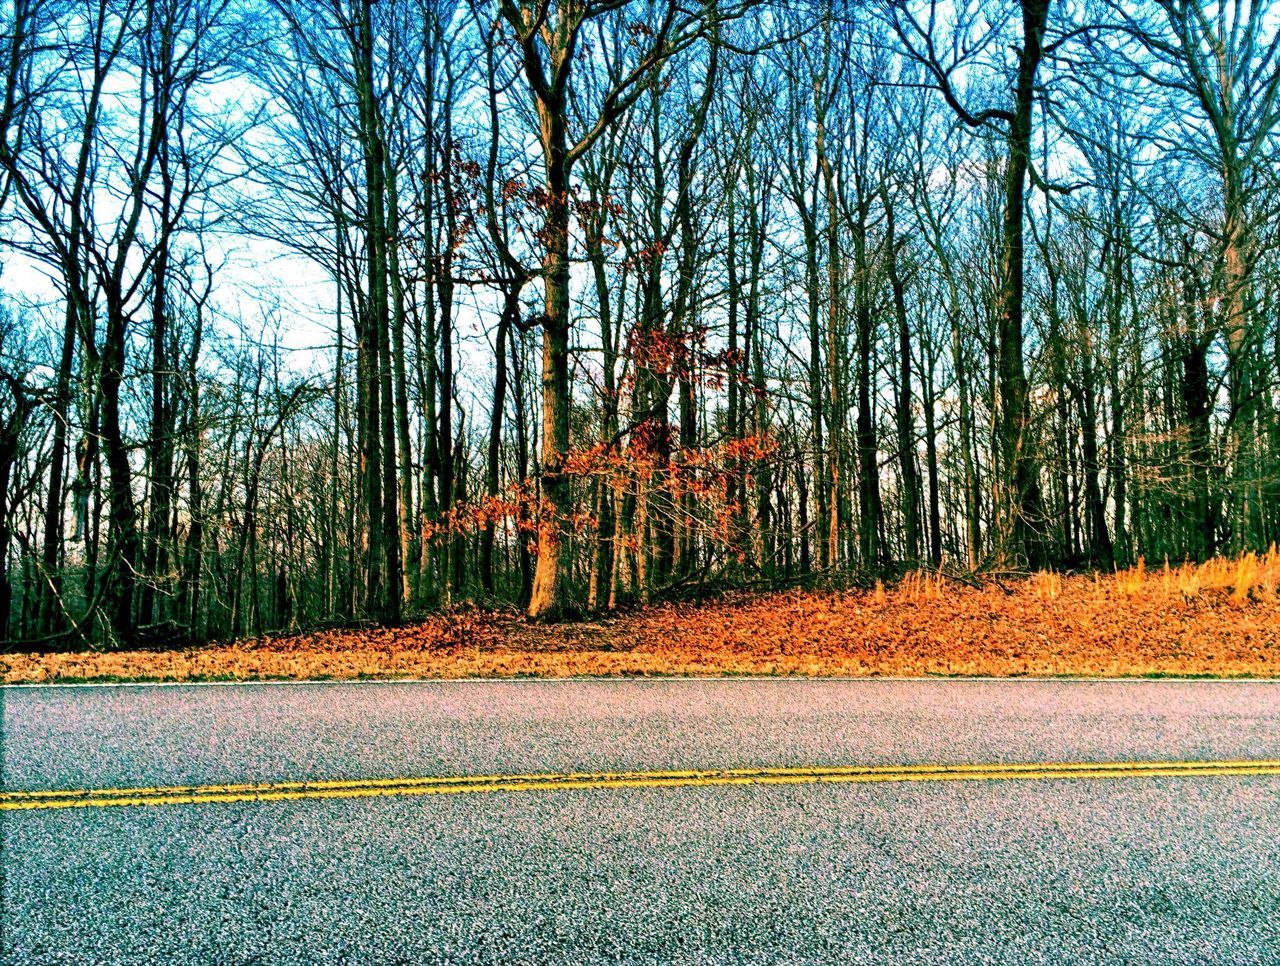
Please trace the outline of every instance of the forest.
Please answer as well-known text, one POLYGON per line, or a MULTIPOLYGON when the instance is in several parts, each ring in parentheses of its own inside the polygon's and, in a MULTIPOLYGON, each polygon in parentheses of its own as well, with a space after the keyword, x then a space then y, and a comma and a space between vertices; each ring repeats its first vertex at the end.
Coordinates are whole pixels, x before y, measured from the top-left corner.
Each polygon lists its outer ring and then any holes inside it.
POLYGON ((1256 0, 0 0, 0 638, 13 647, 116 647, 238 638, 307 628, 398 623, 470 602, 550 621, 723 590, 867 585, 917 570, 977 576, 1116 568, 1266 551, 1280 536, 1280 4, 1256 0))

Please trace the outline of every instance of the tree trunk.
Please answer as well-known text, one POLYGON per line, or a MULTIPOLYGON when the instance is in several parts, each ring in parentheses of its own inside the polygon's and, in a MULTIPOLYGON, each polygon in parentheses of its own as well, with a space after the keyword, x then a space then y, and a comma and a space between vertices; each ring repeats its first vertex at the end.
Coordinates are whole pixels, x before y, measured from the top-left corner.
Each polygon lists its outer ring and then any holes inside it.
POLYGON ((47 633, 53 630, 62 582, 59 566, 63 541, 63 495, 67 458, 71 394, 71 379, 77 332, 82 320, 82 295, 74 294, 80 287, 68 281, 68 294, 60 357, 53 397, 53 441, 51 450, 48 489, 44 512, 41 570, 44 578, 39 587, 40 603, 36 624, 38 632, 47 633))
POLYGON ((919 561, 921 548, 920 529, 921 484, 916 459, 915 435, 912 410, 911 367, 911 346, 905 299, 905 283, 902 277, 898 257, 893 206, 886 195, 885 202, 887 234, 886 253, 898 338, 899 360, 899 381, 896 412, 896 424, 898 436, 898 452, 903 488, 903 512, 905 524, 906 552, 907 561, 914 564, 919 561))
POLYGON ((866 201, 859 200, 858 220, 854 226, 855 288, 855 316, 857 347, 857 406, 856 428, 858 455, 860 520, 859 535, 860 562, 864 568, 877 568, 882 562, 883 548, 880 539, 881 518, 882 514, 879 483, 878 450, 872 411, 872 347, 874 318, 872 313, 870 267, 866 250, 866 201))
POLYGON ((543 417, 542 475, 541 482, 542 502, 538 523, 538 560, 527 613, 534 618, 555 619, 565 610, 569 564, 568 540, 571 509, 570 482, 563 469, 569 446, 569 296, 570 270, 568 236, 570 218, 565 103, 540 99, 538 104, 548 197, 543 233, 546 250, 543 262, 544 292, 542 374, 543 417))
POLYGON ((1019 51, 1014 110, 1008 130, 1008 157, 1005 175, 998 319, 998 367, 1000 394, 999 434, 1005 477, 1001 487, 1005 521, 1009 535, 1005 551, 1010 557, 1036 567, 1044 562, 1039 472, 1030 431, 1030 409, 1023 354, 1024 235, 1025 190, 1031 147, 1031 134, 1036 75, 1043 55, 1043 39, 1051 0, 1022 0, 1023 44, 1019 51))
POLYGON ((13 467, 18 458, 22 433, 30 406, 23 387, 16 378, 8 377, 6 381, 13 400, 13 407, 0 423, 0 641, 8 640, 12 606, 12 588, 8 571, 9 547, 12 535, 11 520, 9 513, 10 500, 9 491, 13 467))
POLYGON ((106 599, 107 617, 116 643, 126 645, 132 641, 135 627, 133 610, 138 550, 137 518, 132 489, 132 476, 127 446, 122 433, 120 394, 124 371, 126 324, 125 310, 115 292, 108 292, 106 328, 100 358, 99 388, 101 400, 101 432, 103 449, 110 475, 108 494, 110 528, 108 546, 109 567, 106 599))

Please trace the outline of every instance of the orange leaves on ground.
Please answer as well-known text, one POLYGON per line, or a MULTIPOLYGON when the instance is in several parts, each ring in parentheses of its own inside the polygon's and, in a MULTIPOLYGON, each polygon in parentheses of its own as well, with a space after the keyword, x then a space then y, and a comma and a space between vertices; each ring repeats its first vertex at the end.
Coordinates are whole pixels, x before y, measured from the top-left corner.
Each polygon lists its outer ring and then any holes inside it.
POLYGON ((516 613, 463 609, 406 627, 333 630, 175 651, 0 655, 0 671, 7 682, 77 678, 194 679, 626 675, 1046 675, 1280 675, 1280 553, 1195 565, 1144 568, 1107 576, 1040 575, 976 588, 926 572, 868 591, 805 591, 730 595, 709 603, 659 605, 596 621, 547 626, 527 623, 516 613))

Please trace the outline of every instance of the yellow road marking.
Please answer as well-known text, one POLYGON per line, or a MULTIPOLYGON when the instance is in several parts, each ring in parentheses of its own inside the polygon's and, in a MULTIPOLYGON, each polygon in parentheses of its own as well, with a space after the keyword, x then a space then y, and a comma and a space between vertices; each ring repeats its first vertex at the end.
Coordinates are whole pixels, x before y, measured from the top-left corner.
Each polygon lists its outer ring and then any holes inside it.
POLYGON ((1024 780, 1176 777, 1280 776, 1280 760, 1244 760, 1240 761, 1127 761, 1105 762, 945 764, 637 771, 501 774, 318 781, 0 792, 0 811, 187 804, 481 793, 492 792, 832 783, 838 784, 983 780, 1024 780))

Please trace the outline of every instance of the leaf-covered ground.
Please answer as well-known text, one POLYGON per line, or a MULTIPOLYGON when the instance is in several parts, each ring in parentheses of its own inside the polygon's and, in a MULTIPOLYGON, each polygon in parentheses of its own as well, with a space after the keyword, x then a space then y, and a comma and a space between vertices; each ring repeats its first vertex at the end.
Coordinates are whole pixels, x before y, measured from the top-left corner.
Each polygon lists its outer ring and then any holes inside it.
POLYGON ((1280 598, 1275 590, 1280 558, 1275 555, 1153 572, 1135 570, 1108 577, 1040 575, 973 588, 937 577, 914 576, 891 588, 871 591, 811 591, 729 596, 711 603, 655 606, 608 619, 550 626, 530 624, 514 614, 462 611, 398 629, 326 631, 177 650, 0 655, 3 681, 111 680, 423 678, 600 675, 757 675, 858 676, 897 675, 1280 676, 1280 598))

